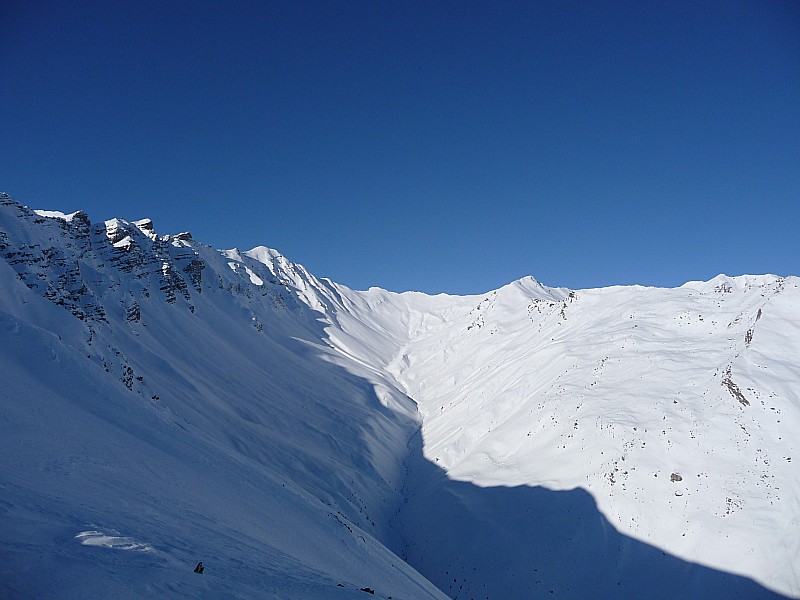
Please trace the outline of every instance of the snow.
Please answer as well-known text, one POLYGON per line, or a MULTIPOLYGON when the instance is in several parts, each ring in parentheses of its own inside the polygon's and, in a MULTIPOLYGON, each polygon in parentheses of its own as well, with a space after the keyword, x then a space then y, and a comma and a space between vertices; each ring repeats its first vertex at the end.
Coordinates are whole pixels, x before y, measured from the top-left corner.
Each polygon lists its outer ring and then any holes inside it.
POLYGON ((186 236, 157 236, 150 221, 111 220, 90 226, 52 211, 32 211, 0 196, 0 488, 0 594, 4 597, 89 597, 364 598, 366 586, 383 598, 647 597, 652 598, 800 597, 800 482, 795 432, 800 424, 799 281, 770 275, 717 278, 672 289, 620 287, 586 290, 550 289, 529 276, 486 294, 465 297, 352 289, 314 276, 273 249, 215 250, 186 236), (205 575, 191 572, 202 559, 205 575))
POLYGON ((713 291, 691 298, 683 291, 647 289, 579 290, 574 299, 552 304, 526 304, 500 292, 479 303, 461 322, 411 340, 402 352, 413 359, 393 368, 395 375, 418 404, 423 417, 423 453, 452 479, 482 486, 544 486, 551 490, 587 489, 601 512, 622 533, 655 545, 682 559, 754 577, 787 593, 797 594, 798 477, 795 469, 785 457, 797 452, 791 433, 798 425, 796 382, 800 356, 792 342, 777 340, 766 325, 796 323, 797 281, 773 278, 732 297, 713 291), (742 407, 724 386, 725 372, 730 370, 751 404, 742 407), (680 487, 669 481, 673 471, 684 475, 680 487), (781 368, 779 379, 767 376, 770 370, 781 368), (751 346, 745 340, 750 329, 754 330, 751 346), (789 547, 774 542, 784 538, 789 547), (764 315, 756 325, 758 310, 764 315))
POLYGON ((59 211, 43 210, 33 210, 36 214, 43 217, 60 219, 69 222, 71 222, 74 217, 82 211, 78 211, 68 214, 59 211))
POLYGON ((153 549, 150 545, 138 542, 131 538, 117 535, 110 535, 99 531, 91 530, 78 533, 74 538, 84 545, 104 547, 119 550, 145 552, 151 552, 153 549))
POLYGON ((142 233, 148 237, 153 240, 157 239, 157 235, 154 229, 154 225, 151 219, 140 219, 142 220, 133 221, 132 224, 136 226, 142 233))

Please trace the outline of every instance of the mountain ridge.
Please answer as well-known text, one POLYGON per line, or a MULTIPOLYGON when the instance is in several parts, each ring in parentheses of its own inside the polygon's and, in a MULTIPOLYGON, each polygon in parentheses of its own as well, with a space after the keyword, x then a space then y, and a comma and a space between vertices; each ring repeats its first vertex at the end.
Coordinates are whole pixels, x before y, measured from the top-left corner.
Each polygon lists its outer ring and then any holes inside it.
MULTIPOLYGON (((192 447, 214 468, 200 490, 217 481, 237 490, 224 471, 246 474, 248 490, 270 489, 267 505, 281 506, 300 529, 343 544, 345 564, 333 565, 327 551, 260 529, 259 546, 306 556, 284 573, 240 586, 234 577, 213 581, 232 596, 268 595, 267 584, 303 597, 342 597, 331 578, 339 572, 354 594, 383 578, 395 597, 438 597, 428 580, 454 598, 490 591, 493 598, 558 589, 563 597, 581 597, 592 584, 549 562, 539 548, 527 550, 550 574, 534 576, 519 556, 531 527, 525 506, 538 506, 569 529, 558 508, 560 499, 587 518, 608 521, 588 545, 615 575, 601 585, 642 585, 607 537, 667 573, 691 573, 700 584, 682 597, 712 596, 715 585, 748 596, 768 592, 707 568, 742 574, 781 594, 800 595, 797 572, 798 482, 790 432, 799 423, 797 394, 789 383, 797 378, 800 350, 794 340, 798 278, 769 276, 718 277, 673 288, 626 286, 580 290, 547 287, 528 276, 485 294, 457 296, 352 289, 315 276, 269 247, 218 251, 184 234, 157 236, 151 220, 91 222, 83 212, 31 211, 5 196, 0 199, 0 251, 4 292, 0 296, 7 348, 30 347, 33 354, 67 356, 78 372, 56 381, 7 356, 25 376, 13 377, 16 393, 27 397, 24 386, 40 380, 45 407, 75 404, 74 392, 62 391, 71 378, 96 382, 85 409, 144 432, 129 442, 157 465, 152 444, 181 456, 192 447), (466 521, 479 539, 497 539, 492 524, 507 532, 491 549, 513 566, 506 581, 493 581, 488 561, 456 547, 466 521), (487 516, 487 496, 518 507, 519 531, 487 516), (678 557, 667 565, 633 538, 678 557), (105 397, 129 398, 112 412, 100 408, 105 397), (461 522, 448 518, 446 505, 459 497, 461 522), (181 431, 184 446, 173 446, 165 431, 181 431), (297 502, 316 508, 297 521, 297 502), (698 437, 725 456, 708 455, 697 441, 698 437), (130 401, 140 416, 129 422, 130 401), (288 497, 276 480, 295 489, 288 497), (457 571, 460 588, 447 581, 457 571), (578 487, 588 494, 568 496, 578 487)), ((180 595, 196 582, 175 583, 168 568, 184 550, 175 536, 137 542, 166 550, 153 589, 180 595)), ((6 514, 19 514, 26 495, 39 493, 44 474, 26 490, 22 466, 45 473, 37 456, 22 452, 24 460, 3 465, 20 492, 6 514)), ((168 524, 170 513, 141 476, 125 486, 147 492, 150 509, 168 524)), ((87 477, 101 467, 81 467, 75 454, 63 477, 87 477)), ((199 516, 210 510, 209 504, 171 492, 199 516)), ((573 543, 565 545, 563 561, 588 560, 573 543)), ((113 506, 73 510, 77 514, 114 515, 113 506)), ((228 545, 218 559, 250 561, 228 545)), ((130 592, 132 581, 122 578, 113 585, 130 592)), ((110 439, 99 439, 103 453, 114 447, 110 439)), ((23 408, 14 408, 15 419, 27 423, 23 408)), ((175 473, 197 478, 183 465, 175 473)), ((92 505, 74 489, 71 498, 92 505)), ((127 525, 154 532, 130 518, 127 525)), ((60 442, 46 448, 57 457, 60 442)), ((85 546, 74 542, 70 557, 85 546)))

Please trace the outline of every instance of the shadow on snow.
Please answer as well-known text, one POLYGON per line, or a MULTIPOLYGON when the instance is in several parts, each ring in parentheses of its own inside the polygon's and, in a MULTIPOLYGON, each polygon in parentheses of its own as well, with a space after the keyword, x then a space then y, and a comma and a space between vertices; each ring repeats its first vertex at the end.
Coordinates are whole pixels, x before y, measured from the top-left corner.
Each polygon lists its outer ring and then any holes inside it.
POLYGON ((472 484, 448 479, 444 471, 422 456, 421 435, 416 435, 409 465, 409 496, 402 510, 402 527, 407 544, 400 551, 404 559, 454 600, 526 598, 554 598, 743 599, 784 598, 750 579, 686 561, 622 534, 600 513, 592 496, 586 490, 553 491, 540 487, 479 487, 472 484))

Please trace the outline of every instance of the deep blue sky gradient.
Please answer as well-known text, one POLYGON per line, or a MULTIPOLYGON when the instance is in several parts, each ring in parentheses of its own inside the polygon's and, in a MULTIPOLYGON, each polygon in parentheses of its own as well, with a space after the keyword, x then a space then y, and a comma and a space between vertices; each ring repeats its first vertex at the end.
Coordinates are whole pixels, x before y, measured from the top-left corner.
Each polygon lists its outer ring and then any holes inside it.
POLYGON ((359 289, 375 285, 396 290, 478 294, 529 274, 550 285, 580 288, 632 283, 671 286, 724 273, 800 274, 800 2, 771 0, 710 2, 211 2, 36 2, 9 0, 0 7, 0 188, 34 208, 87 211, 92 219, 152 217, 160 234, 191 230, 197 239, 220 248, 270 245, 315 273, 359 289))

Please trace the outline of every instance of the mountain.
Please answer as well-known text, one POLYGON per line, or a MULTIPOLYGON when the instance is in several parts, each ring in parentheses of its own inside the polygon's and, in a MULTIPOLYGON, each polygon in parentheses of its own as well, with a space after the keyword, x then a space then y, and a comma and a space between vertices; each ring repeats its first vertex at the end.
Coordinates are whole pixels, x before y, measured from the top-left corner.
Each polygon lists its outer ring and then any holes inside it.
POLYGON ((671 289, 620 287, 591 290, 549 288, 528 277, 483 295, 464 297, 352 290, 309 273, 273 249, 215 250, 188 234, 158 235, 151 220, 93 222, 82 212, 35 211, 2 194, 0 201, 0 532, 0 596, 13 598, 158 597, 255 598, 500 598, 559 597, 743 598, 800 597, 800 483, 795 433, 800 425, 800 311, 798 279, 770 276, 720 277, 671 289), (191 572, 202 560, 205 574, 191 572))

